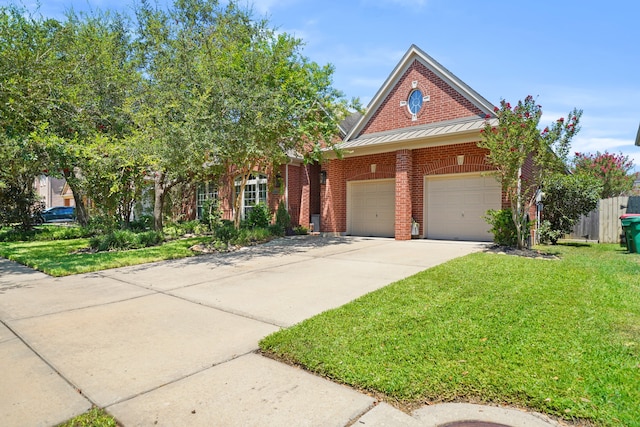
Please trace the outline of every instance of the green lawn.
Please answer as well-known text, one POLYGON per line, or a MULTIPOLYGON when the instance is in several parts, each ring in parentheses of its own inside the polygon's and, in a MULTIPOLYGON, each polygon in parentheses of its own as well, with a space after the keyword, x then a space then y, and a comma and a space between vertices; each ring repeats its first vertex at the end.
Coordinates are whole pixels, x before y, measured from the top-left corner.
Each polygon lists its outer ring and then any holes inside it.
POLYGON ((94 408, 86 413, 78 416, 61 424, 57 427, 117 427, 117 424, 114 418, 105 413, 104 410, 98 408, 94 408))
POLYGON ((107 269, 191 256, 196 254, 188 248, 195 244, 211 241, 211 237, 197 237, 188 239, 170 241, 162 245, 135 250, 89 253, 76 253, 80 249, 88 248, 89 239, 85 238, 66 240, 20 242, 0 242, 0 256, 15 261, 57 277, 69 275, 103 270, 107 269))
POLYGON ((560 260, 531 259, 487 253, 476 253, 425 271, 372 293, 342 307, 322 314, 264 339, 260 345, 264 351, 340 382, 388 396, 389 400, 411 405, 422 403, 460 400, 507 404, 526 407, 570 420, 588 420, 599 426, 640 426, 640 255, 630 254, 615 245, 588 246, 561 246, 547 248, 560 256, 560 260))

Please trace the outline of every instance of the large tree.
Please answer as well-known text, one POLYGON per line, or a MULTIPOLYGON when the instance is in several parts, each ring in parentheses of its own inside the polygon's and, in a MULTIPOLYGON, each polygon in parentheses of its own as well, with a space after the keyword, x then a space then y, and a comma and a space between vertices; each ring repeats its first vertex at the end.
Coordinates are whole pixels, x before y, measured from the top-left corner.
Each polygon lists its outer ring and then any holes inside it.
POLYGON ((119 198, 117 192, 121 189, 118 173, 129 165, 130 159, 120 156, 132 130, 132 122, 126 107, 138 85, 139 77, 133 61, 129 30, 126 19, 118 14, 96 12, 90 15, 76 15, 70 12, 60 29, 56 51, 58 58, 56 65, 59 78, 56 82, 56 107, 61 110, 60 117, 50 121, 37 133, 48 155, 50 165, 49 172, 65 178, 74 194, 78 222, 85 225, 89 219, 85 201, 88 197, 104 213, 115 214, 119 198))
POLYGON ((317 153, 319 144, 323 142, 330 146, 338 130, 337 124, 346 108, 340 93, 331 87, 332 66, 321 67, 301 55, 301 41, 269 28, 266 20, 254 20, 250 12, 232 2, 221 8, 216 1, 198 0, 179 0, 167 11, 155 9, 143 1, 137 12, 140 27, 139 52, 144 61, 144 72, 148 78, 144 87, 144 100, 136 112, 139 127, 138 140, 141 147, 145 147, 155 186, 155 227, 161 229, 164 198, 168 190, 178 183, 206 174, 226 180, 223 186, 233 188, 235 179, 240 181, 239 190, 234 199, 235 222, 239 224, 242 190, 251 173, 257 170, 265 172, 282 162, 292 153, 317 153))
POLYGON ((177 0, 169 10, 157 9, 145 1, 139 3, 136 13, 139 26, 136 43, 138 56, 145 79, 142 83, 138 101, 131 106, 136 126, 135 142, 139 155, 144 158, 148 168, 148 174, 154 186, 154 228, 162 231, 165 202, 168 193, 174 186, 191 179, 203 170, 205 161, 202 145, 214 138, 218 124, 217 105, 210 106, 210 113, 205 115, 201 108, 207 98, 217 93, 213 87, 216 82, 203 80, 197 75, 196 68, 204 50, 203 39, 216 26, 217 3, 212 1, 177 0))
POLYGON ((207 59, 217 61, 217 66, 207 68, 213 71, 211 77, 216 83, 223 101, 219 116, 220 138, 214 146, 210 147, 215 156, 230 174, 229 178, 239 183, 234 199, 234 221, 239 224, 241 212, 241 203, 246 182, 256 170, 267 171, 286 161, 289 155, 294 154, 311 157, 319 153, 321 147, 330 147, 339 131, 338 122, 346 115, 347 108, 341 94, 332 87, 331 77, 334 69, 329 65, 321 66, 303 57, 301 41, 286 34, 278 34, 267 26, 267 21, 251 21, 249 15, 231 4, 219 20, 215 31, 206 43, 216 55, 207 59))
POLYGON ((26 228, 32 225, 32 208, 37 200, 33 186, 35 178, 40 174, 43 167, 43 153, 30 137, 42 122, 50 118, 60 116, 52 100, 54 94, 55 56, 55 46, 59 25, 55 20, 39 20, 32 17, 24 10, 13 7, 2 7, 0 11, 0 164, 0 216, 3 223, 17 223, 26 228))
POLYGON ((545 175, 566 170, 567 159, 570 148, 570 141, 579 129, 579 120, 583 111, 574 109, 569 114, 568 119, 560 118, 540 132, 538 127, 542 114, 542 107, 536 104, 533 96, 527 96, 524 101, 519 101, 514 107, 504 100, 495 108, 496 120, 488 117, 484 128, 479 146, 489 151, 487 159, 497 170, 497 177, 510 202, 512 214, 518 237, 518 247, 525 247, 529 232, 528 223, 528 215, 535 201, 538 190, 542 184, 545 175))

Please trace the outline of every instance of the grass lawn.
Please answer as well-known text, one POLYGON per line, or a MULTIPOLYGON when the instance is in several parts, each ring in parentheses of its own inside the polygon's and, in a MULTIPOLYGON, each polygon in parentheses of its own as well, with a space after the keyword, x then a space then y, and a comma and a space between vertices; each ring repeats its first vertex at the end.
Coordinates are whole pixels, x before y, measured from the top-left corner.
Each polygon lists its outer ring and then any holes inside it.
POLYGON ((116 420, 98 408, 94 408, 89 411, 57 426, 58 427, 117 427, 116 420))
POLYGON ((640 426, 640 255, 629 254, 616 245, 580 245, 547 248, 560 256, 560 260, 533 259, 487 253, 476 253, 427 270, 265 338, 260 344, 263 351, 340 382, 388 396, 389 401, 411 406, 427 402, 466 401, 506 404, 527 408, 575 421, 579 420, 605 426, 640 426))
POLYGON ((195 244, 211 241, 211 237, 198 237, 187 239, 170 241, 162 245, 134 250, 91 253, 79 253, 75 251, 88 247, 89 239, 84 238, 65 240, 21 242, 0 242, 0 256, 18 262, 56 277, 103 270, 107 269, 191 256, 196 254, 188 248, 195 244))

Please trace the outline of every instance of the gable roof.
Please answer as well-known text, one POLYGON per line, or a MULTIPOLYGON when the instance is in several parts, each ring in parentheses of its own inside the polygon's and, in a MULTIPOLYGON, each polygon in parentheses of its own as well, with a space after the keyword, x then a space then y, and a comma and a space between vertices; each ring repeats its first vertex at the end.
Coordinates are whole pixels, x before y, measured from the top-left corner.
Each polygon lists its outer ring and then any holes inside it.
POLYGON ((636 137, 635 144, 636 146, 640 146, 640 126, 639 124, 638 131, 636 137))
MULTIPOLYGON (((391 73, 369 104, 365 113, 347 135, 340 147, 349 146, 351 140, 370 139, 371 135, 359 136, 360 133, 383 103, 398 82, 416 60, 418 61, 472 104, 485 115, 489 115, 492 119, 495 115, 493 105, 434 59, 416 46, 412 45, 391 73)), ((418 130, 417 128, 412 127, 390 132, 403 134, 418 130)), ((453 131, 456 129, 445 126, 441 129, 441 133, 447 130, 453 131)), ((477 122, 484 123, 484 117, 477 117, 477 122)), ((472 127, 480 128, 478 123, 472 127)))

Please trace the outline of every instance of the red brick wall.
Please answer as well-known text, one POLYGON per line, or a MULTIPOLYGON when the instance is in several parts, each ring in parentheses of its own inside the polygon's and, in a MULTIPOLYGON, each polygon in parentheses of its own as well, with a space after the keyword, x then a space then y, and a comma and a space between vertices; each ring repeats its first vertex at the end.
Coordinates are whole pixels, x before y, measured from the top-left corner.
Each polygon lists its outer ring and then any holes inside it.
POLYGON ((287 179, 287 167, 288 169, 288 181, 287 186, 288 196, 288 211, 291 217, 291 221, 292 225, 299 225, 300 217, 300 207, 302 203, 301 169, 301 167, 296 165, 281 166, 281 176, 285 179, 287 179))
POLYGON ((397 129, 455 119, 467 117, 475 117, 482 115, 482 111, 475 106, 420 62, 417 59, 400 79, 366 125, 359 135, 397 129), (431 100, 425 102, 417 116, 417 120, 412 122, 412 117, 406 106, 400 106, 400 101, 406 101, 413 89, 412 84, 413 80, 418 82, 417 88, 421 90, 424 96, 429 95, 431 100))
POLYGON ((396 238, 403 239, 410 235, 411 217, 420 223, 420 234, 424 232, 423 216, 424 212, 424 175, 432 175, 489 171, 494 169, 485 162, 486 150, 479 148, 475 142, 467 143, 424 148, 348 158, 341 160, 332 160, 325 167, 328 173, 327 185, 322 189, 322 231, 331 232, 346 232, 346 181, 392 178, 396 178, 396 238), (463 165, 457 165, 457 155, 465 155, 463 165), (371 164, 376 164, 376 173, 371 173, 371 164), (407 193, 410 195, 410 202, 405 202, 407 193), (403 170, 409 164, 406 175, 403 170))
POLYGON ((331 160, 324 164, 322 169, 327 172, 327 179, 326 184, 320 186, 321 190, 321 231, 326 232, 346 232, 346 191, 345 168, 345 162, 337 159, 331 160))
MULTIPOLYGON (((308 227, 311 221, 311 214, 320 214, 321 208, 320 200, 321 192, 319 181, 319 177, 321 168, 319 164, 313 164, 309 165, 288 165, 288 198, 289 212, 292 222, 292 226, 300 225, 308 227)), ((286 174, 285 165, 281 170, 282 177, 285 178, 286 174)))

